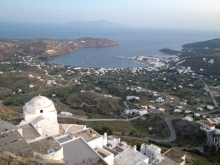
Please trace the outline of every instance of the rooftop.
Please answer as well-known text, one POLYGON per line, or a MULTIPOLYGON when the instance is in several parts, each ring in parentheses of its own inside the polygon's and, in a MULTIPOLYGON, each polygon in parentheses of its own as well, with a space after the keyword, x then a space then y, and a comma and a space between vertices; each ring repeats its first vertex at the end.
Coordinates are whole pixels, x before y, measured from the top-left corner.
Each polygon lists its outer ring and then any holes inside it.
POLYGON ((148 149, 153 150, 151 151, 156 151, 157 149, 161 149, 159 147, 153 144, 149 145, 148 149))
POLYGON ((23 138, 26 140, 31 140, 37 138, 35 137, 40 137, 39 133, 37 132, 31 124, 23 124, 25 125, 20 125, 16 127, 18 128, 22 128, 23 138))
POLYGON ((181 153, 173 149, 168 150, 166 153, 163 154, 170 159, 176 161, 174 162, 180 163, 184 161, 183 156, 184 158, 184 154, 181 153))
POLYGON ((48 150, 51 150, 52 149, 56 151, 60 149, 61 149, 61 147, 57 142, 52 136, 46 138, 36 141, 35 141, 31 143, 29 143, 30 146, 33 150, 34 151, 41 154, 48 154, 48 150))
POLYGON ((79 132, 73 134, 76 138, 79 137, 81 137, 87 142, 91 141, 100 137, 101 137, 99 134, 90 128, 85 129, 87 130, 83 130, 79 132))
POLYGON ((148 157, 137 151, 132 150, 134 149, 129 148, 127 149, 123 152, 116 156, 114 160, 115 164, 116 165, 134 165, 139 163, 139 164, 147 159, 148 159, 148 157))
POLYGON ((73 133, 83 130, 83 129, 87 127, 84 125, 79 125, 73 124, 67 128, 66 132, 73 133))
POLYGON ((25 155, 31 153, 33 153, 31 148, 30 147, 18 132, 19 131, 13 130, 15 131, 8 131, 0 134, 0 148, 4 151, 8 151, 15 154, 16 155, 25 155))
POLYGON ((15 130, 16 128, 16 126, 6 121, 0 119, 0 132, 3 132, 11 130, 15 130))
POLYGON ((207 125, 211 127, 215 126, 213 125, 207 121, 203 120, 202 123, 207 125))
POLYGON ((98 165, 107 165, 98 155, 95 151, 91 149, 89 145, 81 138, 78 138, 63 144, 62 143, 64 155, 64 159, 68 164, 81 165, 89 165, 93 164, 98 165))
POLYGON ((73 137, 71 135, 67 134, 64 135, 56 138, 56 139, 60 144, 63 143, 67 142, 73 139, 73 137))

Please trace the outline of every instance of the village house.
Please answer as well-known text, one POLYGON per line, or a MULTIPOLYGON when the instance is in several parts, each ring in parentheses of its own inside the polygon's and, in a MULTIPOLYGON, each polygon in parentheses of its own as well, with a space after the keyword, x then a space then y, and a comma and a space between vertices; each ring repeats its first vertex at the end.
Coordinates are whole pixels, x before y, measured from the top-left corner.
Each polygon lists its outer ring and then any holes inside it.
POLYGON ((200 128, 206 131, 214 130, 215 128, 215 126, 210 123, 209 122, 205 120, 202 120, 199 122, 201 126, 200 128))

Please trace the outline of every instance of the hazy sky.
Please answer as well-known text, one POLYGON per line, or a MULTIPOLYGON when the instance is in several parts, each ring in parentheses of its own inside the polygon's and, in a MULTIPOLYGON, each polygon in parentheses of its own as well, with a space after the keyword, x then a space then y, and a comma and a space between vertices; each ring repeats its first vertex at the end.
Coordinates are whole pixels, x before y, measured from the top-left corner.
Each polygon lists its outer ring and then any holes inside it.
POLYGON ((65 23, 78 20, 92 21, 105 20, 126 25, 146 27, 173 28, 202 29, 213 29, 220 30, 220 0, 0 0, 0 21, 32 22, 53 23, 65 23))

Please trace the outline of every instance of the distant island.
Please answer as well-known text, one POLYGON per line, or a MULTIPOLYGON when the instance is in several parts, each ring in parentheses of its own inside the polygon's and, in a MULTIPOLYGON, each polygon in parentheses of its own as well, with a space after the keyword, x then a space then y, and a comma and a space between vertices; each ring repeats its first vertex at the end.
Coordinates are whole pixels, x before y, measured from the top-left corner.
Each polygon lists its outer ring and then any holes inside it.
POLYGON ((181 52, 179 51, 178 51, 166 48, 162 48, 164 49, 160 49, 159 51, 165 54, 170 55, 177 55, 181 52))
POLYGON ((29 56, 45 57, 47 58, 64 54, 71 52, 77 51, 80 48, 84 47, 105 46, 109 46, 118 45, 118 43, 114 41, 104 38, 80 38, 75 40, 71 40, 63 39, 65 40, 47 39, 0 39, 0 59, 10 58, 12 55, 16 54, 22 56, 31 55, 29 56))
POLYGON ((77 21, 73 21, 66 24, 70 25, 71 27, 84 28, 97 28, 95 29, 100 28, 121 28, 130 27, 130 26, 117 23, 111 22, 106 20, 94 21, 85 21, 79 20, 77 21))

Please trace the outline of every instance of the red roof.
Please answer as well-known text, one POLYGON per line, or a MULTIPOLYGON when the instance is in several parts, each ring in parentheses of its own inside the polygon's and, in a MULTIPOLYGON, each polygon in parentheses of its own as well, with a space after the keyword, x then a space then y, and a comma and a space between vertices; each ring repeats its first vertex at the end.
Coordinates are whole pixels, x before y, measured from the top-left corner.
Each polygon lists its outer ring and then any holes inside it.
POLYGON ((214 127, 214 125, 213 125, 207 121, 204 121, 203 119, 202 123, 209 126, 210 127, 214 127))

